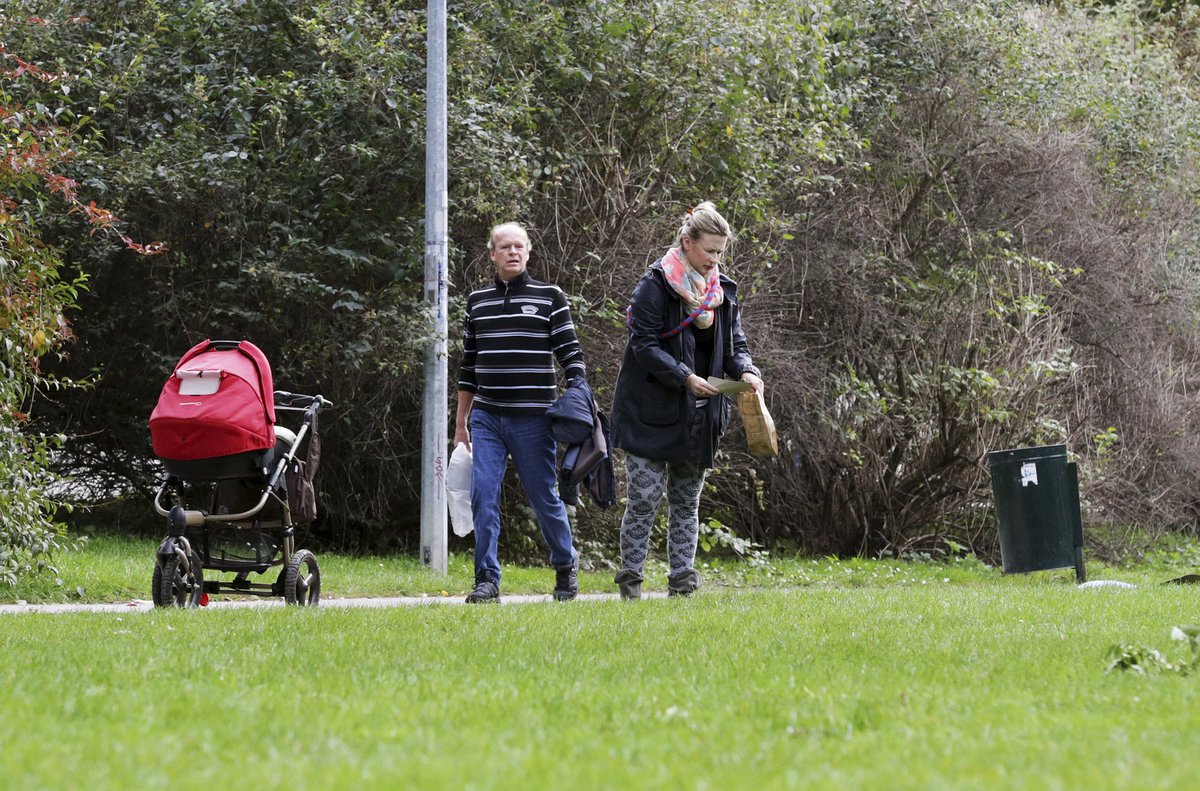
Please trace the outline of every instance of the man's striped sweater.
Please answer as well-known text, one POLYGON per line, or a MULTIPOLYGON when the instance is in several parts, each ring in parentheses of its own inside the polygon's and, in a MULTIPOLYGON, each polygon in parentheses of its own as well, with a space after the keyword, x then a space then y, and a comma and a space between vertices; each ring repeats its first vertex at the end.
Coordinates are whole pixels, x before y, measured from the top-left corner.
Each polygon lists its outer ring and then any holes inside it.
POLYGON ((489 412, 531 414, 541 414, 558 397, 554 360, 561 366, 567 380, 586 374, 583 355, 577 339, 565 294, 556 286, 536 281, 525 272, 506 283, 497 277, 492 285, 472 292, 468 297, 463 339, 463 352, 459 369, 458 389, 474 393, 474 406, 489 412))

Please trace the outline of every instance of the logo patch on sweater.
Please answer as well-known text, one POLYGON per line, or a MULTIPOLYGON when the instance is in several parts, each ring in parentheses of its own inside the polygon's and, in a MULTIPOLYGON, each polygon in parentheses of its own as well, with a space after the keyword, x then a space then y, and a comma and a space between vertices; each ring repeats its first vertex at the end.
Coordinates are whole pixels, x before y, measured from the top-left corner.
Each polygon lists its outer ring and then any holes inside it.
POLYGON ((537 307, 532 305, 524 305, 521 309, 524 314, 529 315, 536 314, 538 311, 537 307))

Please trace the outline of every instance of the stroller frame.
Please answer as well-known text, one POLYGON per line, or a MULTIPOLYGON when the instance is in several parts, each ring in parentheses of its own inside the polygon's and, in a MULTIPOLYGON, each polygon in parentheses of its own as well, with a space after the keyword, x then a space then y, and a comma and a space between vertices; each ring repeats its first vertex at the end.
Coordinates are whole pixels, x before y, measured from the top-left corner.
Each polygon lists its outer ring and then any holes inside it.
POLYGON ((295 549, 295 529, 284 477, 311 431, 318 411, 333 404, 319 395, 312 396, 273 391, 275 411, 301 413, 301 425, 293 437, 288 429, 276 426, 277 446, 257 454, 238 454, 222 467, 221 461, 165 462, 168 474, 154 498, 154 509, 168 521, 168 534, 156 551, 153 579, 153 599, 156 606, 196 607, 207 604, 207 594, 231 593, 264 597, 283 597, 287 604, 314 606, 320 602, 320 571, 315 554, 306 549, 295 549), (214 552, 211 529, 218 526, 248 533, 255 530, 261 547, 265 535, 272 539, 269 551, 255 550, 255 558, 232 557, 214 552), (216 513, 222 486, 239 484, 261 489, 253 505, 237 513, 216 513), (184 494, 188 482, 213 485, 211 509, 187 508, 184 494), (249 574, 265 574, 275 566, 281 570, 273 583, 252 582, 249 574), (237 574, 232 580, 204 579, 205 570, 237 574), (272 509, 271 518, 263 520, 267 508, 272 509), (255 475, 245 474, 253 463, 255 475))

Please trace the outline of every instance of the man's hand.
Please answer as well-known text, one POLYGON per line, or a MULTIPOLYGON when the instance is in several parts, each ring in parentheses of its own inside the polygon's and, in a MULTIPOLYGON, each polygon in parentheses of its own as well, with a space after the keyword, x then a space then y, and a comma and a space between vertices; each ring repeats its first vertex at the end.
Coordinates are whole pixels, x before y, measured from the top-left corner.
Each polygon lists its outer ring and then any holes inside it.
POLYGON ((470 451, 471 447, 470 435, 468 428, 468 422, 474 398, 474 392, 460 389, 457 394, 457 399, 454 423, 455 427, 454 440, 455 448, 461 441, 470 451))

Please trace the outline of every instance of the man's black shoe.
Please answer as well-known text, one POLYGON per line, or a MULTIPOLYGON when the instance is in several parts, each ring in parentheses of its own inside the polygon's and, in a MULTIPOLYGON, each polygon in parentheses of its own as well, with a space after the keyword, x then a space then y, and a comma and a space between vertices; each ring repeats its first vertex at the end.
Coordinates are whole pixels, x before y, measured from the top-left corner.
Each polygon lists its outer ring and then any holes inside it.
POLYGON ((571 567, 556 569, 556 585, 552 595, 555 601, 567 601, 575 599, 578 594, 577 570, 578 566, 576 561, 571 567))
POLYGON ((488 580, 477 582, 472 592, 468 594, 465 600, 467 604, 486 603, 498 603, 500 596, 498 585, 488 580))

